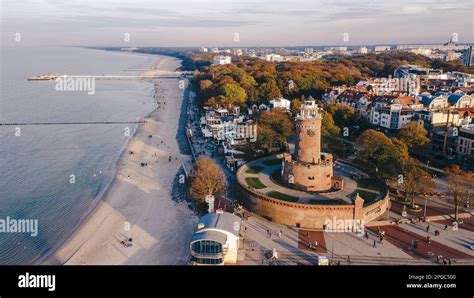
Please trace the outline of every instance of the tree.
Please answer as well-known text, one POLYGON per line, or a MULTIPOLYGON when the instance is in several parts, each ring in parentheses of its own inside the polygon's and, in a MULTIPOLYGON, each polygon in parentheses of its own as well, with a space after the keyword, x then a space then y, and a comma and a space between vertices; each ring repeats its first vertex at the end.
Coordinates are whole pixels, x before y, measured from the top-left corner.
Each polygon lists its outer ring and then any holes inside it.
POLYGON ((409 149, 420 148, 426 144, 430 142, 430 140, 427 136, 427 132, 425 128, 421 125, 419 125, 416 121, 412 121, 405 125, 402 129, 399 134, 399 138, 407 145, 409 149))
POLYGON ((453 197, 454 208, 455 214, 455 220, 458 221, 459 207, 470 200, 470 196, 473 194, 474 176, 472 172, 466 172, 461 169, 458 165, 455 165, 448 168, 447 186, 448 190, 453 197))
POLYGON ((321 134, 322 140, 322 148, 325 150, 330 147, 343 146, 343 143, 341 146, 341 141, 339 136, 342 130, 337 126, 336 126, 333 118, 331 114, 324 110, 321 110, 322 118, 321 134))
POLYGON ((367 129, 369 125, 365 119, 358 113, 356 109, 351 106, 339 103, 335 104, 329 106, 327 110, 332 116, 334 120, 335 124, 336 124, 342 129, 345 127, 349 128, 351 132, 351 136, 354 132, 357 136, 359 133, 359 131, 363 131, 367 129))
POLYGON ((405 200, 411 202, 411 208, 414 209, 416 208, 415 199, 415 194, 418 193, 425 192, 423 193, 430 192, 434 187, 434 183, 430 175, 425 171, 421 167, 414 163, 410 163, 405 166, 405 170, 403 173, 403 180, 401 186, 405 193, 405 200))
POLYGON ((204 202, 207 195, 213 195, 224 190, 226 186, 226 181, 225 176, 222 170, 211 158, 204 156, 199 156, 196 161, 196 168, 194 176, 191 178, 190 191, 191 196, 198 202, 204 202))
POLYGON ((244 89, 237 84, 235 83, 227 83, 222 86, 220 99, 221 103, 227 106, 237 105, 241 105, 245 104, 247 96, 247 95, 244 89))
POLYGON ((261 113, 257 121, 257 138, 256 147, 268 153, 276 152, 280 150, 283 144, 285 144, 288 137, 293 134, 293 124, 289 117, 288 113, 283 109, 275 109, 261 113))
POLYGON ((213 83, 211 80, 207 79, 203 80, 202 79, 199 83, 199 88, 204 91, 210 89, 213 83))
POLYGON ((303 100, 299 99, 295 99, 291 101, 290 109, 293 117, 297 117, 296 116, 300 111, 301 107, 303 103, 303 100))
POLYGON ((266 82, 262 84, 261 85, 259 89, 259 93, 262 98, 268 102, 274 99, 279 98, 281 97, 281 93, 275 81, 276 80, 271 79, 266 82))
POLYGON ((381 177, 392 178, 396 177, 403 172, 404 166, 411 161, 411 159, 408 153, 408 149, 406 145, 398 139, 388 137, 383 133, 370 129, 363 132, 358 138, 356 142, 360 147, 358 159, 361 162, 365 164, 373 171, 377 172, 381 177))

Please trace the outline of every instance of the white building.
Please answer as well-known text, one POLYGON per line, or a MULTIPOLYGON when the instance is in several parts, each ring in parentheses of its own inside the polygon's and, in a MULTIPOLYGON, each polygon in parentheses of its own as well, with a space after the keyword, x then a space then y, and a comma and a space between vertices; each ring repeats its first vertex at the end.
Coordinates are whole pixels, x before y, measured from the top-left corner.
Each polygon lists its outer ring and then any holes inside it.
POLYGON ((458 126, 462 123, 463 119, 462 119, 457 111, 450 112, 450 113, 446 110, 438 110, 435 109, 431 110, 426 110, 416 111, 416 115, 419 120, 423 121, 423 125, 426 129, 430 130, 434 127, 444 126, 448 123, 453 126, 458 126), (449 114, 449 118, 448 117, 449 114))
POLYGON ((291 101, 287 99, 283 98, 280 98, 269 101, 272 108, 283 108, 287 110, 290 110, 291 105, 291 101))
POLYGON ((266 54, 265 56, 265 60, 271 62, 282 62, 284 61, 284 57, 280 55, 276 54, 272 54, 274 53, 270 54, 266 54))
POLYGON ((243 249, 243 239, 240 235, 241 225, 241 218, 233 214, 221 211, 214 213, 210 213, 203 216, 198 223, 197 229, 193 236, 190 244, 191 256, 191 264, 196 265, 214 265, 235 264, 238 260, 239 250, 243 249))
POLYGON ((356 86, 371 86, 373 94, 380 96, 388 94, 392 94, 394 92, 404 92, 410 95, 415 96, 419 94, 421 86, 420 80, 415 76, 410 76, 405 78, 370 78, 366 81, 362 81, 358 82, 356 86))
POLYGON ((460 128, 459 130, 459 134, 457 146, 456 150, 460 155, 474 156, 474 124, 469 124, 471 125, 466 125, 460 128))
POLYGON ((422 55, 428 57, 430 57, 432 54, 432 50, 429 48, 418 48, 409 50, 411 53, 422 55))
POLYGON ((234 55, 238 56, 242 56, 243 54, 243 53, 242 49, 235 49, 233 52, 234 55))
POLYGON ((472 96, 461 93, 453 93, 449 94, 447 99, 450 105, 454 107, 455 108, 460 108, 473 107, 474 105, 474 99, 472 96))
POLYGON ((411 101, 409 96, 402 98, 396 98, 392 99, 388 98, 375 99, 370 105, 370 109, 367 113, 368 119, 371 124, 392 130, 398 130, 402 128, 411 121, 416 111, 421 110, 423 105, 415 101, 411 101))
POLYGON ((213 64, 214 66, 219 65, 231 64, 231 57, 229 56, 215 56, 213 59, 213 64))
POLYGON ((388 51, 392 48, 389 46, 375 46, 374 51, 377 52, 381 52, 388 51))
POLYGON ((361 47, 358 49, 358 53, 361 54, 367 54, 368 52, 368 51, 367 47, 361 47))
POLYGON ((232 145, 248 141, 252 142, 256 141, 257 133, 257 125, 251 120, 246 120, 244 116, 236 113, 230 114, 227 109, 219 109, 217 110, 207 111, 205 115, 201 117, 200 121, 202 134, 207 138, 213 138, 219 143, 226 142, 232 145))

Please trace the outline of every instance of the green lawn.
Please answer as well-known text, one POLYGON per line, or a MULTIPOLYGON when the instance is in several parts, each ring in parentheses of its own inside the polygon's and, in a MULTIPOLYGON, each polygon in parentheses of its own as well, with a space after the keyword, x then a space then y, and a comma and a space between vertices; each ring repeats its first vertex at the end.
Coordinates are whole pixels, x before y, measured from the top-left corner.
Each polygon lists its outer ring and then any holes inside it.
POLYGON ((281 164, 282 160, 280 159, 269 159, 271 160, 266 160, 262 162, 264 164, 268 166, 272 166, 274 165, 281 164))
POLYGON ((329 199, 321 200, 311 199, 310 202, 310 204, 319 205, 348 205, 348 203, 342 200, 338 199, 329 199))
POLYGON ((262 189, 266 187, 259 179, 260 178, 252 177, 246 177, 245 180, 247 184, 248 185, 253 188, 256 189, 262 189))
POLYGON ((383 184, 381 182, 374 178, 359 178, 361 179, 357 179, 357 186, 361 188, 364 188, 376 191, 382 192, 384 188, 383 184))
POLYGON ((264 167, 256 166, 252 166, 248 168, 245 172, 245 173, 252 174, 258 174, 263 168, 264 167))
POLYGON ((300 199, 297 197, 293 196, 278 192, 279 191, 271 191, 266 194, 269 196, 278 199, 291 202, 296 202, 300 199))

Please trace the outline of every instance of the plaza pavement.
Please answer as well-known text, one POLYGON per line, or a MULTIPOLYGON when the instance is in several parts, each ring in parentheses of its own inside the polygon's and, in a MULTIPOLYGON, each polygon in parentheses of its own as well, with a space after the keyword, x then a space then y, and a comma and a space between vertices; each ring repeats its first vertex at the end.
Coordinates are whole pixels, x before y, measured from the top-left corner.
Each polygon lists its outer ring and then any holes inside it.
POLYGON ((325 256, 329 259, 344 265, 435 265, 434 260, 438 255, 456 260, 458 264, 474 264, 474 251, 470 250, 466 244, 474 239, 471 231, 460 228, 455 232, 451 229, 440 231, 440 236, 433 236, 436 229, 440 230, 444 227, 443 223, 430 222, 431 244, 426 244, 426 223, 394 225, 386 225, 379 227, 387 234, 381 245, 377 236, 378 226, 372 226, 366 230, 369 235, 368 239, 363 235, 352 232, 337 232, 307 231, 276 224, 258 216, 252 215, 242 223, 242 234, 244 238, 245 254, 245 261, 238 264, 245 265, 266 265, 270 262, 265 258, 265 254, 276 248, 278 255, 277 265, 317 265, 317 256, 325 256), (413 252, 410 248, 412 238, 419 241, 417 252, 413 252), (318 241, 318 246, 315 251, 309 248, 308 241, 318 241), (280 229, 283 233, 281 238, 277 237, 280 229), (267 234, 267 229, 272 233, 271 238, 267 234), (375 239, 376 247, 373 245, 375 239))

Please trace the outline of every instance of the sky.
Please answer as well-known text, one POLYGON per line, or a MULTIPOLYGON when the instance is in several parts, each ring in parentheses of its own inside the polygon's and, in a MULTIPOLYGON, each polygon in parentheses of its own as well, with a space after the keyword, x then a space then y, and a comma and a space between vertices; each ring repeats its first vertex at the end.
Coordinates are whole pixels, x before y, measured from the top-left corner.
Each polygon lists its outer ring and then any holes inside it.
POLYGON ((152 0, 1 0, 1 41, 5 44, 13 43, 18 35, 26 44, 100 46, 219 46, 223 47, 270 46, 367 45, 425 43, 445 43, 455 34, 460 43, 472 43, 474 39, 474 0, 357 0, 270 0, 176 0, 170 1, 152 0))

